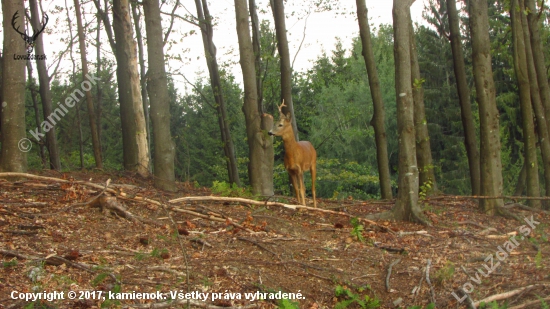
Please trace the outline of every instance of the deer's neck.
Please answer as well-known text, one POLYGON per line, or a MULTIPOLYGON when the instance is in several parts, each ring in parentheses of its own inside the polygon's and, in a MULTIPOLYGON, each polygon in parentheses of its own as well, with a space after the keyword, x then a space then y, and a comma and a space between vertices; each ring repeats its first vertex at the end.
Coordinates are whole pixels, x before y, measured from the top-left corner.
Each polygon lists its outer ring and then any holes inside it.
POLYGON ((282 137, 284 144, 285 153, 289 153, 289 151, 291 151, 295 148, 297 147, 297 142, 295 138, 294 133, 291 131, 282 136, 282 137))

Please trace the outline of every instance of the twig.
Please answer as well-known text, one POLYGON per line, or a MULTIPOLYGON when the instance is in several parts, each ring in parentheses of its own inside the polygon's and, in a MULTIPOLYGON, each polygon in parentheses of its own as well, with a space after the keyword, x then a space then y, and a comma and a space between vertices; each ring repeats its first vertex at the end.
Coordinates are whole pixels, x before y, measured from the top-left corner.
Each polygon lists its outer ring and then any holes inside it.
POLYGON ((275 256, 276 257, 279 255, 269 249, 263 245, 253 240, 247 238, 241 237, 237 237, 238 240, 249 242, 268 252, 275 256))
POLYGON ((436 305, 435 294, 434 289, 431 283, 429 276, 430 269, 431 263, 431 259, 428 259, 427 262, 426 270, 425 274, 426 281, 430 288, 431 294, 432 304, 433 302, 435 306, 436 305))
POLYGON ((516 306, 507 308, 510 309, 520 309, 528 307, 532 305, 534 305, 542 302, 543 301, 550 301, 550 297, 546 297, 548 298, 541 298, 537 300, 532 301, 516 306))
POLYGON ((550 287, 550 284, 533 284, 535 285, 531 285, 527 286, 514 290, 490 296, 484 299, 475 302, 474 305, 479 306, 482 302, 487 303, 489 303, 496 300, 501 300, 506 299, 515 295, 522 293, 524 290, 533 288, 538 287, 550 287))
POLYGON ((386 286, 386 291, 389 292, 390 292, 390 279, 393 266, 400 262, 402 260, 399 258, 391 263, 388 268, 387 272, 386 281, 385 280, 386 286))

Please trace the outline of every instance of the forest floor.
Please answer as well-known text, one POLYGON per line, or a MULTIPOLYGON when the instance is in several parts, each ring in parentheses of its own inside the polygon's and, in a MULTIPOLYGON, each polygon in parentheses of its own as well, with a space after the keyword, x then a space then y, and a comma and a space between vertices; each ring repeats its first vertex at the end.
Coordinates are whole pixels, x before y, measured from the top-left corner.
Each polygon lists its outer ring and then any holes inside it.
MULTIPOLYGON (((281 205, 257 205, 241 202, 199 200, 170 203, 172 199, 191 196, 204 197, 212 195, 210 190, 179 182, 177 193, 160 192, 152 187, 152 182, 128 173, 113 174, 90 172, 59 173, 48 171, 36 174, 64 180, 30 179, 14 181, 0 180, 0 308, 184 308, 189 298, 190 308, 408 308, 414 305, 424 308, 435 301, 437 308, 469 308, 492 296, 510 308, 548 308, 550 301, 550 214, 539 211, 532 212, 518 207, 509 208, 521 221, 484 215, 477 210, 477 200, 458 197, 440 196, 424 200, 424 213, 433 226, 428 227, 410 223, 379 221, 374 224, 352 220, 391 209, 392 202, 318 199, 318 207, 335 211, 330 213, 307 209, 293 209, 281 205), (86 203, 100 194, 113 197, 86 203), (112 180, 107 190, 102 190, 108 178, 112 180), (51 301, 24 297, 57 298, 51 301), (466 298, 460 288, 469 293, 466 298)), ((269 201, 296 203, 291 199, 280 197, 269 201)))

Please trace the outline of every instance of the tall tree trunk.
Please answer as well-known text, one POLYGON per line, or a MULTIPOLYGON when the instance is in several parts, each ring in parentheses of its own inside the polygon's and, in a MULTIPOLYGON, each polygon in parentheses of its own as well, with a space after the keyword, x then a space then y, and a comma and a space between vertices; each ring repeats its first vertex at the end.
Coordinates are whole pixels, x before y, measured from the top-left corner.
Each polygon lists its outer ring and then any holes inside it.
MULTIPOLYGON (((528 78, 528 85, 530 90, 531 102, 535 111, 537 122, 539 126, 539 138, 544 169, 545 189, 545 195, 550 196, 550 140, 548 134, 548 120, 545 121, 543 105, 537 77, 536 66, 534 62, 533 52, 530 39, 529 28, 527 18, 525 12, 525 5, 524 0, 519 0, 518 2, 522 13, 517 17, 521 19, 521 24, 523 32, 524 45, 524 49, 526 57, 526 62, 528 78)), ((548 208, 550 205, 545 202, 545 208, 548 208)), ((540 203, 533 205, 539 207, 541 207, 540 203)), ((529 185, 529 179, 527 179, 527 185, 529 185)), ((528 178, 530 177, 528 173, 528 178)))
POLYGON ((414 105, 414 120, 416 139, 416 154, 417 164, 419 171, 419 184, 428 196, 438 191, 434 172, 428 128, 425 112, 423 84, 421 77, 413 29, 412 19, 409 20, 410 42, 411 81, 414 105))
MULTIPOLYGON (((244 104, 243 109, 245 116, 248 146, 249 146, 249 178, 252 189, 255 194, 268 195, 273 195, 273 176, 272 139, 268 134, 266 128, 262 128, 262 115, 259 113, 257 101, 257 93, 255 76, 254 53, 250 33, 247 4, 246 0, 235 0, 236 25, 239 45, 240 63, 243 73, 244 95, 244 104), (271 158, 267 157, 271 152, 271 158)), ((268 119, 273 117, 270 115, 263 115, 268 119)), ((263 121, 267 123, 270 121, 263 121)))
POLYGON ((418 200, 419 178, 416 157, 415 133, 414 118, 414 106, 411 79, 411 71, 410 14, 410 7, 414 0, 393 0, 393 9, 394 45, 395 71, 395 80, 396 90, 399 156, 398 170, 399 168, 398 184, 399 188, 396 203, 392 210, 394 218, 398 220, 423 222, 421 215, 421 210, 417 202, 418 200))
POLYGON ((253 48, 255 59, 256 83, 257 93, 258 109, 261 114, 265 112, 262 104, 263 100, 263 86, 261 70, 261 47, 260 24, 257 12, 255 0, 249 0, 249 8, 251 21, 252 35, 252 40, 253 48))
MULTIPOLYGON (((101 52, 101 25, 100 12, 98 11, 97 15, 96 44, 96 74, 99 78, 101 75, 101 67, 102 63, 101 52)), ((97 100, 96 109, 96 119, 98 126, 98 132, 100 147, 103 151, 102 144, 102 127, 101 123, 102 117, 102 87, 100 82, 96 89, 97 100)))
MULTIPOLYGON (((512 0, 510 10, 512 26, 513 42, 513 56, 515 73, 518 83, 522 121, 524 149, 524 155, 526 170, 526 181, 527 195, 531 197, 540 197, 540 192, 536 147, 535 142, 535 135, 530 91, 528 71, 527 67, 526 50, 521 19, 524 10, 516 11, 519 6, 518 0, 512 0)), ((530 207, 541 207, 541 200, 528 200, 530 207)))
POLYGON ((234 183, 240 186, 240 181, 238 173, 237 163, 234 146, 231 137, 227 113, 227 109, 223 94, 222 85, 216 55, 216 48, 213 39, 212 17, 209 12, 206 0, 195 0, 198 18, 202 36, 206 62, 208 67, 212 90, 216 103, 216 108, 223 146, 230 183, 234 183))
MULTIPOLYGON (((527 10, 528 29, 530 34, 529 38, 531 46, 539 89, 542 103, 545 109, 545 116, 547 123, 550 121, 550 88, 548 79, 545 59, 543 49, 544 49, 541 38, 539 26, 539 20, 536 7, 534 0, 525 0, 525 6, 527 10)), ((550 193, 550 192, 546 191, 547 197, 550 193)))
MULTIPOLYGON (((151 134, 150 123, 149 106, 149 102, 146 85, 146 70, 144 57, 144 53, 143 40, 141 32, 140 20, 141 14, 138 14, 138 10, 136 2, 131 1, 131 6, 135 29, 138 48, 138 58, 140 69, 140 78, 141 94, 145 121, 147 134, 148 150, 149 158, 149 162, 151 162, 151 134)), ((151 171, 151 164, 149 164, 149 171, 151 171)))
POLYGON ((283 108, 283 112, 286 114, 290 111, 293 130, 297 141, 299 140, 299 136, 296 121, 292 97, 292 69, 290 63, 290 57, 286 29, 284 6, 283 0, 270 0, 273 14, 276 33, 278 51, 280 58, 281 88, 281 96, 287 108, 283 108))
POLYGON ((11 21, 14 14, 18 12, 20 17, 16 21, 20 31, 25 32, 25 25, 23 20, 25 15, 23 0, 2 0, 3 24, 3 33, 4 37, 3 44, 3 55, 10 55, 3 60, 2 65, 2 99, 0 107, 1 111, 0 116, 1 131, 0 140, 1 144, 0 157, 0 171, 5 172, 27 172, 27 152, 32 146, 30 140, 26 139, 25 124, 25 61, 12 59, 11 55, 26 55, 26 47, 24 41, 17 32, 12 29, 11 21))
POLYGON ((128 0, 113 0, 113 27, 115 36, 117 67, 117 79, 119 91, 120 113, 122 129, 124 166, 126 170, 135 171, 143 177, 149 176, 149 159, 146 127, 143 109, 139 78, 137 66, 136 46, 133 36, 133 31, 130 16, 128 0))
MULTIPOLYGON (((87 90, 83 89, 85 92, 87 107, 89 115, 89 120, 91 129, 92 143, 94 155, 95 162, 97 168, 102 169, 102 159, 98 133, 95 115, 95 110, 92 96, 91 89, 87 90)), ((77 29, 79 40, 79 44, 81 56, 82 72, 82 78, 88 78, 88 64, 86 54, 86 49, 84 32, 82 24, 80 4, 80 0, 74 0, 77 22, 77 29)))
MULTIPOLYGON (((26 61, 27 72, 30 85, 29 89, 31 93, 31 97, 33 104, 34 112, 36 127, 39 128, 41 123, 37 97, 37 93, 36 86, 34 82, 32 71, 32 66, 30 61, 26 61)), ((43 169, 47 169, 48 164, 47 161, 44 149, 44 144, 42 139, 37 142, 39 149, 39 155, 41 159, 42 167, 43 169)))
POLYGON ((479 151, 477 146, 477 142, 470 97, 470 90, 467 81, 459 24, 458 13, 456 7, 456 0, 447 0, 447 12, 449 21, 451 46, 453 57, 454 72, 457 84, 457 89, 461 111, 461 116, 464 133, 464 141, 469 164, 470 180, 473 195, 480 195, 480 162, 479 151))
MULTIPOLYGON (((481 0, 469 0, 469 18, 472 43, 472 50, 474 77, 480 118, 480 176, 481 182, 480 193, 484 196, 502 196, 503 186, 500 137, 499 116, 496 104, 495 89, 491 64, 490 43, 488 17, 488 6, 487 1, 481 0)), ((503 199, 482 199, 480 202, 480 207, 483 212, 493 215, 500 212, 500 208, 503 204, 503 199)))
MULTIPOLYGON (((53 110, 52 105, 52 97, 50 87, 50 78, 49 78, 46 64, 46 60, 38 57, 36 59, 37 68, 39 79, 39 91, 41 99, 43 111, 44 119, 51 115, 53 110)), ((61 170, 61 167, 55 127, 46 133, 46 138, 50 164, 49 168, 57 170, 61 170)), ((41 29, 42 25, 40 21, 40 16, 38 10, 37 0, 30 0, 31 22, 33 28, 37 30, 41 29)), ((35 41, 35 55, 44 55, 43 37, 40 34, 35 41)))
POLYGON ((392 199, 391 183, 385 126, 385 112, 376 65, 376 61, 374 57, 374 53, 372 48, 370 28, 368 18, 368 11, 366 5, 365 0, 356 0, 358 20, 362 45, 362 54, 364 58, 368 77, 374 112, 370 124, 374 127, 376 144, 378 171, 379 175, 380 189, 382 199, 392 199))
POLYGON ((153 128, 154 152, 154 165, 155 185, 157 188, 169 191, 175 191, 175 172, 174 168, 175 150, 175 145, 172 139, 170 129, 170 120, 169 99, 167 79, 165 68, 163 45, 163 40, 159 1, 157 0, 145 0, 143 3, 146 27, 149 69, 147 75, 148 78, 147 89, 149 95, 151 107, 151 116, 153 128))

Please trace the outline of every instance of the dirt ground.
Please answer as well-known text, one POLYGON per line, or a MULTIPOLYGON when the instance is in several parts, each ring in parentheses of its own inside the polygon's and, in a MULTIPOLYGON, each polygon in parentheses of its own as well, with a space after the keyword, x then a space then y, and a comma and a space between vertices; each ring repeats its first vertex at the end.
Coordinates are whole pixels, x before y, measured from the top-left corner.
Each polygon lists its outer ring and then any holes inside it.
MULTIPOLYGON (((191 201, 172 203, 167 202, 178 197, 211 196, 210 190, 180 183, 176 193, 159 192, 153 188, 152 182, 127 173, 114 174, 85 172, 62 174, 54 172, 40 172, 36 175, 59 178, 66 182, 37 179, 10 181, 0 178, 0 308, 185 308, 189 299, 190 308, 409 308, 429 308, 428 303, 436 302, 436 308, 469 308, 492 296, 504 308, 547 308, 550 304, 550 214, 538 211, 533 212, 519 207, 509 208, 521 221, 479 214, 476 200, 446 196, 434 197, 424 201, 424 213, 434 226, 428 227, 410 223, 377 221, 378 226, 350 219, 391 209, 392 202, 319 199, 318 206, 340 214, 224 201, 191 201), (107 179, 112 181, 102 196, 112 196, 90 204, 85 203, 101 193, 107 179), (74 180, 98 184, 94 188, 74 180), (158 203, 144 202, 145 197, 158 203)), ((296 200, 281 198, 269 200, 292 204, 296 200)))

